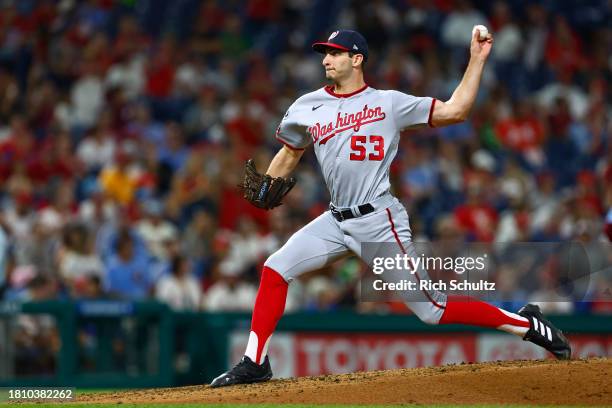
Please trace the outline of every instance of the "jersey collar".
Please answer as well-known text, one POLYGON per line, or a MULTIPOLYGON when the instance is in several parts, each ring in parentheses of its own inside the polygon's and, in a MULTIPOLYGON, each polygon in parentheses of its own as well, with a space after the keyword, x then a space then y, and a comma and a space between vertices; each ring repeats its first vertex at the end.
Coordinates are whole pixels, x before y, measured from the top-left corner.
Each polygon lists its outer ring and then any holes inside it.
POLYGON ((327 93, 337 98, 347 98, 355 95, 362 92, 368 88, 369 87, 366 83, 363 87, 351 93, 345 94, 338 94, 334 92, 334 86, 332 85, 325 86, 324 88, 327 93))

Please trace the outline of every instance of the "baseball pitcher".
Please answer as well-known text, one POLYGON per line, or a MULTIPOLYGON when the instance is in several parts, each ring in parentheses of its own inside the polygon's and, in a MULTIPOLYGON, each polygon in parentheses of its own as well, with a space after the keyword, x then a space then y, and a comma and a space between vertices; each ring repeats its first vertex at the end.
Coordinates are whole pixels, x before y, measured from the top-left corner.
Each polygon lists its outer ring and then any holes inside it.
MULTIPOLYGON (((243 187, 245 198, 258 207, 270 209, 277 206, 296 182, 290 175, 298 163, 305 149, 312 145, 331 196, 330 208, 293 235, 286 243, 265 262, 252 317, 251 330, 244 357, 234 368, 214 379, 211 385, 216 387, 270 380, 272 376, 267 350, 271 336, 284 311, 288 285, 296 276, 322 267, 352 252, 368 262, 361 253, 361 242, 396 242, 397 252, 415 256, 410 246, 411 234, 408 215, 402 204, 390 193, 389 168, 396 154, 401 130, 419 126, 445 126, 465 121, 475 101, 484 66, 493 44, 491 33, 481 38, 479 31, 474 31, 470 47, 471 57, 462 80, 448 101, 444 102, 430 97, 417 97, 393 90, 380 90, 370 87, 364 82, 363 67, 368 59, 368 46, 363 36, 351 29, 332 32, 327 41, 313 44, 313 49, 324 55, 322 62, 327 78, 332 84, 300 97, 289 108, 276 131, 276 138, 284 145, 274 157, 265 174, 259 174, 251 161, 247 162, 243 187)), ((515 334, 546 349, 560 359, 569 359, 572 352, 565 336, 544 317, 537 306, 525 305, 516 315, 476 299, 423 290, 406 304, 423 321, 429 324, 463 324, 494 328, 515 334)), ((426 269, 406 276, 416 281, 428 278, 426 269)))

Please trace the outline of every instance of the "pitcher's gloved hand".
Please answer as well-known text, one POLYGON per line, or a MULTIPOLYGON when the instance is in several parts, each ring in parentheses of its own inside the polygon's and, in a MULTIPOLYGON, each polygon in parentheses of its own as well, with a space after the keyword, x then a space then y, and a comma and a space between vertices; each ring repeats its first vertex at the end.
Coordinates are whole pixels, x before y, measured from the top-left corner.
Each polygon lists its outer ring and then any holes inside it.
POLYGON ((293 187, 296 183, 296 179, 293 177, 286 179, 282 177, 278 177, 274 178, 269 175, 265 175, 258 173, 253 160, 249 159, 245 164, 245 168, 243 180, 241 187, 243 191, 243 195, 245 199, 258 208, 263 208, 268 210, 276 207, 282 204, 281 200, 293 187))

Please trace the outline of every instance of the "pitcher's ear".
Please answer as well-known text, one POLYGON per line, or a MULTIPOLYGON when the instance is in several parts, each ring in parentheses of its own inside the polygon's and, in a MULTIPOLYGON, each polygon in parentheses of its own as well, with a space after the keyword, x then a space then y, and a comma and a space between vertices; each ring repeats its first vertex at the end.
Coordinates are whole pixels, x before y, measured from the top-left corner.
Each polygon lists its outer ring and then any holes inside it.
POLYGON ((351 56, 353 59, 353 66, 363 65, 365 61, 364 62, 364 58, 362 54, 354 54, 350 53, 352 54, 351 56))

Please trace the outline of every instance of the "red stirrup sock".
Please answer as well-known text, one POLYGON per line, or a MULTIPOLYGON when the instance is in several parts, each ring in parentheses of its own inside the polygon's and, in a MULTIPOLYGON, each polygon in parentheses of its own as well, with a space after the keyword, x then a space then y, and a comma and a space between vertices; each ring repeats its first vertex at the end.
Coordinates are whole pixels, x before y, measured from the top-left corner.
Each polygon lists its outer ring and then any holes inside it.
POLYGON ((451 324, 456 323, 484 327, 494 328, 518 335, 523 337, 530 327, 528 319, 518 315, 504 310, 479 300, 466 296, 448 296, 445 310, 440 320, 439 324, 451 324))
POLYGON ((269 341, 284 311, 288 288, 288 284, 280 274, 268 267, 264 266, 252 316, 251 329, 245 355, 258 364, 262 364, 267 352, 269 341))

